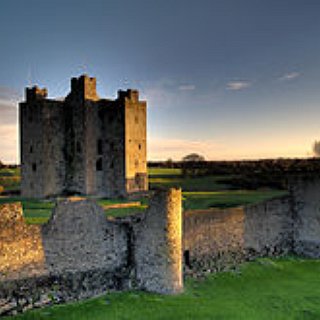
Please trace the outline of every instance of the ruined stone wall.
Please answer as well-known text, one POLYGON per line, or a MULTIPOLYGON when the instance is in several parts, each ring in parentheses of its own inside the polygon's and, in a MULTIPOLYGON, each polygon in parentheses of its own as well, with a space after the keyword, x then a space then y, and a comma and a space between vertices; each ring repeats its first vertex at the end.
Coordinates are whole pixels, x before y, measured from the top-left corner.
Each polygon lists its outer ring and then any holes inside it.
POLYGON ((70 301, 102 294, 107 290, 142 289, 162 293, 175 293, 182 290, 181 227, 181 193, 179 189, 157 193, 151 200, 150 207, 144 215, 112 220, 107 219, 102 208, 92 201, 79 198, 72 198, 58 202, 48 223, 42 226, 28 226, 23 219, 21 205, 15 204, 0 206, 0 315, 9 314, 36 306, 58 302, 70 301))
POLYGON ((245 212, 244 237, 244 243, 246 252, 252 257, 259 256, 269 256, 282 254, 286 254, 292 252, 294 229, 294 224, 290 198, 286 196, 262 202, 258 204, 250 205, 244 207, 245 212))
POLYGON ((42 243, 41 227, 36 225, 27 225, 24 220, 21 203, 14 203, 12 204, 8 204, 0 205, 0 281, 23 278, 37 275, 41 275, 45 272, 44 263, 45 258, 42 243))
POLYGON ((136 280, 139 288, 160 293, 169 294, 173 294, 181 292, 183 288, 182 271, 182 225, 181 202, 181 189, 172 189, 168 191, 160 191, 151 199, 150 206, 145 215, 144 219, 134 225, 134 240, 135 238, 134 253, 136 280))
POLYGON ((319 176, 305 177, 294 177, 290 183, 293 202, 293 211, 295 224, 294 241, 294 251, 298 254, 314 258, 320 258, 320 195, 319 197, 320 189, 320 181, 319 176))
POLYGON ((121 289, 128 288, 128 282, 130 267, 128 267, 128 239, 127 226, 116 221, 112 222, 106 219, 103 209, 87 199, 74 201, 64 200, 58 203, 49 222, 43 226, 27 225, 22 215, 22 209, 20 204, 0 205, 0 315, 35 306, 49 303, 66 301, 88 297, 103 293, 108 289, 121 289))
POLYGON ((183 243, 184 245, 184 258, 186 267, 197 270, 207 270, 216 271, 231 267, 244 260, 253 258, 259 256, 284 254, 292 251, 293 224, 289 198, 278 198, 254 205, 242 207, 226 209, 216 209, 189 211, 184 213, 183 243))
POLYGON ((184 212, 183 229, 183 239, 184 261, 187 268, 198 270, 208 270, 217 271, 236 264, 243 260, 244 252, 244 212, 243 208, 232 208, 224 209, 197 210, 184 212))
POLYGON ((106 221, 104 210, 94 202, 87 200, 70 200, 75 202, 71 205, 69 200, 64 200, 59 203, 53 211, 51 219, 42 229, 43 243, 46 264, 49 272, 54 273, 60 273, 66 271, 82 271, 98 269, 103 269, 110 272, 114 272, 119 269, 126 266, 127 252, 127 233, 125 227, 115 222, 106 221))

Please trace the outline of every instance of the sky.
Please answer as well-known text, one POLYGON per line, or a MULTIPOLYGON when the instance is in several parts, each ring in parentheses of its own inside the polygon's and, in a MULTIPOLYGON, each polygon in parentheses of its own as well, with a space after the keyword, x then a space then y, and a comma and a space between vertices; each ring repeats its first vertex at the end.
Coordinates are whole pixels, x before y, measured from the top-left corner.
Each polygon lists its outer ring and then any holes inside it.
POLYGON ((49 97, 61 98, 70 91, 70 78, 84 73, 97 78, 98 92, 101 97, 115 98, 118 89, 134 88, 139 90, 142 98, 148 101, 148 160, 180 159, 188 153, 199 153, 209 160, 224 160, 312 156, 312 143, 320 138, 320 1, 316 0, 94 0, 87 1, 74 0, 0 0, 0 160, 9 163, 19 162, 17 123, 17 104, 24 99, 24 87, 35 84, 48 89, 49 97))

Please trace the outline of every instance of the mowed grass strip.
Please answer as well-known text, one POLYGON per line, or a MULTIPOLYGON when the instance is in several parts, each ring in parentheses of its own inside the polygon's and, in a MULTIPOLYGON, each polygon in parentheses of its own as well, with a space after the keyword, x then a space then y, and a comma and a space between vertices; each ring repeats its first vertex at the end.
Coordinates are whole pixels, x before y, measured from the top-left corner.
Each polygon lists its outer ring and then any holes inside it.
MULTIPOLYGON (((19 197, 5 197, 0 199, 0 204, 18 202, 22 202, 23 212, 24 216, 28 224, 42 224, 47 222, 52 214, 52 210, 54 206, 54 201, 46 200, 41 200, 31 199, 19 197)), ((133 207, 127 208, 114 208, 105 210, 107 216, 118 217, 122 217, 130 215, 141 212, 147 208, 147 203, 145 199, 140 199, 141 204, 133 207)), ((131 201, 123 199, 96 199, 99 205, 101 206, 119 203, 127 203, 131 201)))
POLYGON ((183 206, 185 210, 207 209, 212 208, 227 208, 234 207, 262 202, 276 197, 280 197, 286 195, 287 191, 275 190, 254 191, 248 190, 231 190, 229 191, 205 192, 183 192, 183 206))
POLYGON ((150 189, 160 188, 166 187, 168 188, 173 187, 177 187, 182 188, 183 191, 210 191, 227 190, 232 187, 224 182, 231 178, 235 177, 230 175, 228 176, 224 175, 224 176, 219 175, 199 176, 191 177, 182 175, 182 170, 177 168, 148 168, 149 179, 149 183, 150 189), (223 179, 224 183, 220 183, 223 179))
POLYGON ((20 186, 20 179, 21 181, 20 172, 20 168, 4 168, 0 169, 0 185, 5 189, 3 190, 8 191, 19 190, 20 186))
POLYGON ((140 292, 110 293, 98 298, 76 303, 46 308, 27 312, 19 316, 6 319, 34 320, 39 319, 80 320, 103 320, 108 319, 119 320, 130 319, 149 320, 192 319, 257 320, 320 319, 320 261, 292 258, 272 259, 261 259, 255 262, 247 263, 234 272, 227 272, 210 275, 204 280, 187 279, 185 285, 185 293, 175 296, 164 296, 140 292))

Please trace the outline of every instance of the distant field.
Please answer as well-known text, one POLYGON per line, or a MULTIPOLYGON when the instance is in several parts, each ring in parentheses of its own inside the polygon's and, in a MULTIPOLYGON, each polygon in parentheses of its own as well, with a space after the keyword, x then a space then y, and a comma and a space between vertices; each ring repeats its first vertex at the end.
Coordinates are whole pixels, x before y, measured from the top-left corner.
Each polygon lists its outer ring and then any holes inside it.
POLYGON ((2 186, 3 187, 5 191, 12 191, 19 190, 20 186, 20 168, 11 169, 9 168, 3 168, 5 169, 0 169, 0 186, 2 186))
MULTIPOLYGON (((26 222, 30 224, 42 224, 48 221, 51 215, 52 210, 54 206, 54 202, 46 200, 39 200, 31 199, 16 197, 8 197, 4 198, 0 198, 0 204, 15 202, 22 202, 24 217, 26 218, 26 222)), ((107 216, 114 216, 119 217, 129 215, 138 212, 140 212, 146 208, 146 202, 142 201, 140 206, 129 208, 125 208, 109 209, 105 210, 107 216)), ((120 199, 116 199, 112 200, 108 199, 100 199, 96 201, 102 206, 117 203, 126 202, 130 202, 120 199)))
POLYGON ((280 259, 260 259, 255 262, 248 263, 233 272, 225 272, 209 275, 205 281, 186 279, 185 293, 175 296, 169 296, 138 292, 109 293, 101 297, 76 303, 44 308, 27 312, 20 316, 3 318, 8 319, 33 320, 37 319, 78 320, 85 320, 89 319, 100 320, 108 319, 115 320, 135 319, 144 320, 173 320, 177 319, 190 320, 206 320, 210 319, 237 320, 287 320, 320 319, 320 261, 292 258, 280 259))
MULTIPOLYGON (((149 168, 149 177, 151 189, 161 187, 181 187, 183 191, 183 207, 188 210, 201 209, 205 209, 214 207, 225 208, 260 202, 268 199, 286 194, 286 192, 281 190, 256 190, 252 191, 244 190, 234 190, 228 185, 219 183, 220 179, 228 180, 228 176, 208 176, 192 178, 190 177, 183 177, 180 169, 162 168, 149 168)), ((45 223, 49 218, 54 205, 53 201, 39 200, 16 197, 10 197, 8 198, 0 198, 0 204, 8 202, 21 201, 23 206, 25 216, 28 223, 37 224, 45 223)), ((119 208, 106 210, 106 215, 119 217, 129 215, 144 210, 147 206, 147 200, 140 198, 141 206, 130 208, 119 208)), ((0 172, 0 178, 14 178, 19 179, 19 170, 5 169, 0 172)), ((128 202, 128 200, 120 199, 97 199, 98 203, 102 206, 121 202, 128 202)), ((18 186, 17 182, 14 186, 18 186)))
POLYGON ((183 192, 183 199, 184 209, 189 210, 215 208, 224 208, 235 207, 244 205, 257 203, 277 197, 281 196, 286 195, 287 191, 275 190, 258 191, 237 190, 233 190, 229 191, 207 192, 183 192))
POLYGON ((186 177, 182 176, 181 169, 169 168, 149 168, 148 172, 149 174, 149 182, 150 188, 167 187, 181 187, 185 191, 210 191, 225 190, 230 189, 230 185, 218 182, 221 180, 227 180, 228 176, 212 176, 190 177, 186 177))
POLYGON ((182 173, 181 169, 177 168, 148 168, 148 172, 149 178, 151 178, 155 176, 163 176, 170 175, 168 176, 176 175, 178 176, 182 174, 182 173))

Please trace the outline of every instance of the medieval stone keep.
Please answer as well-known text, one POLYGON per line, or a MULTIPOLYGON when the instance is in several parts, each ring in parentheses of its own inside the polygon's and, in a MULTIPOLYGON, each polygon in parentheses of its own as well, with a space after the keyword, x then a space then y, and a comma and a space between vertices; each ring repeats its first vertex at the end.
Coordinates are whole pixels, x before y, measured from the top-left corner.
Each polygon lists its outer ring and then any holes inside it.
POLYGON ((147 190, 146 137, 146 101, 139 101, 139 94, 137 90, 119 91, 116 100, 100 99, 96 92, 96 79, 83 75, 78 78, 71 78, 71 91, 63 101, 47 99, 47 90, 36 87, 26 89, 26 101, 20 104, 21 169, 22 173, 21 190, 23 196, 30 197, 44 197, 63 194, 71 194, 75 193, 113 197, 125 196, 132 192, 143 191, 147 190))

